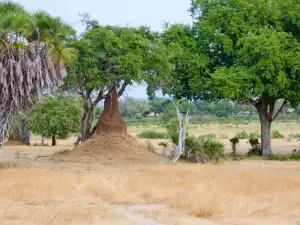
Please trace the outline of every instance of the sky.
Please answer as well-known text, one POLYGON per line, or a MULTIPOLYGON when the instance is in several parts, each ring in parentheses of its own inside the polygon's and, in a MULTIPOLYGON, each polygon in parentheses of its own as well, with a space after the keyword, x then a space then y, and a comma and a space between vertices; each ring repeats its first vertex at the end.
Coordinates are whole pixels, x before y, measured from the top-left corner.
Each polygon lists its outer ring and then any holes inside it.
MULTIPOLYGON (((21 4, 30 11, 42 10, 47 12, 54 16, 59 16, 67 23, 77 30, 78 32, 82 32, 83 28, 78 21, 80 20, 79 13, 83 13, 86 12, 90 14, 92 19, 98 20, 103 25, 108 25, 131 26, 136 27, 144 25, 148 25, 154 30, 158 31, 162 30, 162 26, 165 22, 174 23, 191 23, 191 18, 188 11, 191 0, 83 0, 33 0, 14 0, 21 4)), ((126 93, 128 96, 138 98, 147 98, 146 91, 146 87, 137 85, 127 88, 126 93)))

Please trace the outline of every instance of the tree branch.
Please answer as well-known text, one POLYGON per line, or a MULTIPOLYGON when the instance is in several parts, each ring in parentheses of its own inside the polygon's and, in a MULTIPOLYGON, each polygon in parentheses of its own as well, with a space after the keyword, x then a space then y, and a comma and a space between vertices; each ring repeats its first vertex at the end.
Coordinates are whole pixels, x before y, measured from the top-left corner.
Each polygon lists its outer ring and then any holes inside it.
POLYGON ((92 105, 93 105, 94 108, 99 102, 105 98, 104 95, 104 91, 102 90, 100 90, 98 94, 96 99, 95 100, 92 105))
POLYGON ((121 87, 121 88, 118 92, 118 97, 122 96, 128 84, 127 82, 124 82, 121 87))
POLYGON ((249 100, 239 100, 238 103, 241 104, 251 105, 255 106, 257 103, 258 102, 252 99, 247 99, 249 100))
POLYGON ((285 99, 282 105, 278 111, 277 112, 272 119, 272 121, 276 119, 280 112, 284 107, 287 103, 287 100, 285 99))

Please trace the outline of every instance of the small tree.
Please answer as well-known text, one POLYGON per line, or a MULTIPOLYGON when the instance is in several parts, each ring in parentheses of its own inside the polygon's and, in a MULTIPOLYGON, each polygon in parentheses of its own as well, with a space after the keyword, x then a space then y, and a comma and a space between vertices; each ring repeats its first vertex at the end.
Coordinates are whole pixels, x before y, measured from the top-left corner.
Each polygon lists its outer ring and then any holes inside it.
POLYGON ((76 99, 72 97, 67 97, 63 96, 53 97, 46 96, 43 103, 38 104, 34 106, 30 113, 29 118, 29 126, 30 130, 34 133, 39 134, 43 137, 52 137, 52 146, 56 146, 56 137, 64 139, 68 137, 72 133, 78 132, 78 123, 80 119, 80 106, 76 103, 76 99))

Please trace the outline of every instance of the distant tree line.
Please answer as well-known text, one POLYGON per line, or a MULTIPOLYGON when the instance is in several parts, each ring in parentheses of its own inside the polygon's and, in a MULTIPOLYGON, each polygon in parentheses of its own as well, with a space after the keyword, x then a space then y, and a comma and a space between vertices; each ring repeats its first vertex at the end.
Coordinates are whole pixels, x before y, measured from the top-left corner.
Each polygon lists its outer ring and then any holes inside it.
MULTIPOLYGON (((158 97, 153 99, 149 101, 145 100, 141 100, 130 97, 126 97, 126 98, 120 101, 119 107, 121 115, 124 117, 132 119, 139 119, 149 117, 161 117, 163 121, 167 121, 172 118, 176 117, 175 105, 173 101, 168 98, 158 97)), ((185 101, 180 105, 180 110, 183 112, 189 111, 191 115, 215 116, 218 117, 244 117, 256 115, 257 117, 257 110, 252 105, 242 104, 235 102, 227 100, 223 100, 219 101, 215 101, 211 102, 203 101, 195 101, 191 102, 185 101)), ((300 106, 294 109, 289 106, 282 108, 280 114, 288 115, 289 114, 295 114, 300 115, 300 106)), ((276 107, 280 108, 280 101, 276 107)))

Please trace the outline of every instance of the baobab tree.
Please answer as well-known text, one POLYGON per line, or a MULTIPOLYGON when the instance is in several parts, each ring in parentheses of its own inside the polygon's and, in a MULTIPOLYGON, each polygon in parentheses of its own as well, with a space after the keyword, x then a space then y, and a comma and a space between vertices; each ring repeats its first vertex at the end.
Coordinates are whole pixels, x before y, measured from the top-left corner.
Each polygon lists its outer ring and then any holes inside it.
POLYGON ((33 14, 26 11, 21 5, 11 2, 1 2, 0 5, 0 102, 0 143, 2 144, 4 140, 9 134, 11 124, 15 115, 31 107, 33 103, 42 99, 43 94, 43 90, 59 85, 66 75, 65 63, 72 59, 74 55, 74 50, 65 47, 63 42, 75 34, 74 30, 63 22, 60 18, 55 18, 44 12, 40 12, 33 14))

